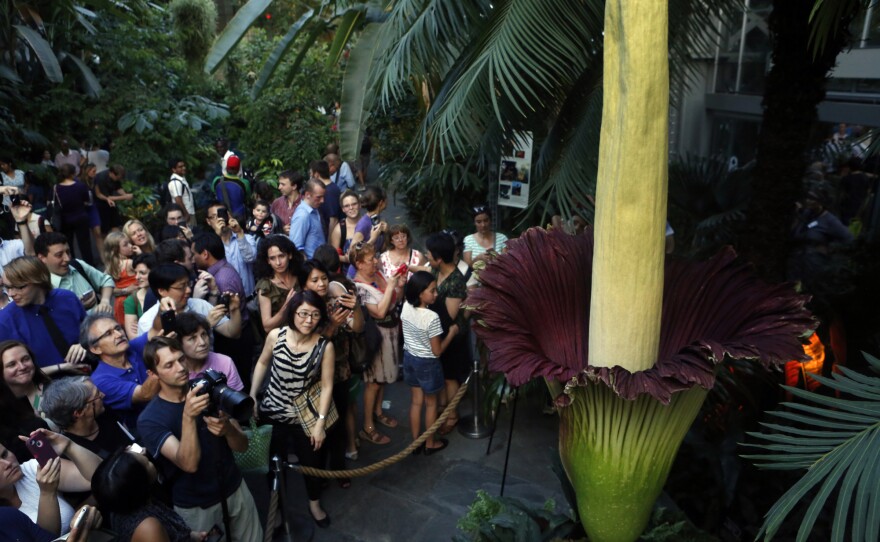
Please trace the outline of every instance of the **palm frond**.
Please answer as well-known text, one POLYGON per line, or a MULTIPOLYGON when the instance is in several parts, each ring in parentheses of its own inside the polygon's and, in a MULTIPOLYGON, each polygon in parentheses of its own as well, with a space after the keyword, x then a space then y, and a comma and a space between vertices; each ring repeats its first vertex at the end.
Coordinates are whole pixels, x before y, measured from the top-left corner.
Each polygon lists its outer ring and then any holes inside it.
MULTIPOLYGON (((776 502, 766 515, 759 535, 770 541, 782 523, 807 496, 813 494, 798 531, 797 542, 806 541, 819 515, 832 493, 837 493, 831 538, 833 542, 848 540, 877 540, 880 514, 880 454, 875 453, 880 447, 880 378, 862 375, 843 368, 831 378, 819 376, 812 377, 830 389, 848 397, 844 398, 831 397, 787 386, 786 390, 804 402, 782 404, 794 412, 772 412, 776 416, 798 422, 800 427, 765 423, 774 433, 748 433, 764 443, 747 445, 770 453, 742 456, 754 460, 759 468, 778 470, 807 469, 806 474, 776 502)), ((873 372, 880 372, 880 359, 864 354, 873 372)))
POLYGON ((813 55, 818 56, 825 48, 830 40, 836 37, 837 33, 840 29, 840 21, 848 19, 860 10, 866 9, 872 4, 876 4, 876 0, 816 0, 810 16, 810 39, 813 49, 813 55))
MULTIPOLYGON (((701 62, 695 61, 713 56, 716 45, 726 29, 724 25, 729 21, 738 20, 735 16, 742 13, 743 6, 741 1, 733 0, 714 0, 708 3, 700 0, 669 0, 669 35, 668 40, 670 64, 670 89, 685 89, 691 87, 700 81, 701 62)), ((677 94, 671 92, 671 99, 675 102, 677 94)))
POLYGON ((35 30, 29 27, 22 25, 13 25, 18 35, 27 42, 28 46, 33 50, 48 80, 54 83, 59 83, 63 81, 63 75, 57 58, 50 44, 35 30))
POLYGON ((59 60, 63 61, 67 60, 74 64, 79 71, 82 77, 83 85, 88 96, 95 97, 99 96, 102 90, 102 86, 92 70, 78 56, 64 52, 59 52, 59 60))
POLYGON ((395 3, 382 29, 390 48, 383 54, 383 64, 386 68, 380 74, 380 99, 383 107, 389 107, 392 101, 400 100, 413 75, 423 78, 430 74, 434 74, 442 78, 476 29, 483 24, 490 9, 487 2, 461 2, 446 0, 403 0, 395 3))
POLYGON ((375 100, 374 87, 369 83, 371 74, 379 60, 381 52, 385 46, 379 24, 374 23, 367 26, 361 35, 357 47, 351 52, 347 68, 343 77, 342 92, 343 107, 339 122, 340 148, 343 160, 355 159, 359 151, 364 130, 375 100))
POLYGON ((361 9, 350 9, 343 14, 337 26, 337 30, 332 44, 327 56, 326 63, 327 67, 336 65, 339 61, 344 51, 346 45, 349 41, 356 26, 363 18, 365 11, 362 7, 361 9))
POLYGON ((251 91, 251 98, 256 99, 261 93, 263 89, 278 67, 295 40, 302 28, 314 17, 315 13, 314 9, 309 9, 292 25, 278 43, 263 66, 258 78, 251 91))
POLYGON ((206 56, 204 70, 208 74, 213 73, 230 53, 235 46, 243 37, 257 19, 271 4, 272 0, 250 0, 239 9, 220 34, 206 56))
POLYGON ((505 0, 494 4, 485 27, 452 68, 426 117, 423 141, 426 149, 438 148, 442 157, 470 154, 478 144, 480 136, 491 122, 498 122, 505 130, 516 126, 532 113, 553 111, 564 98, 577 78, 595 57, 593 39, 601 35, 604 13, 595 3, 570 2, 548 3, 525 0, 505 0))

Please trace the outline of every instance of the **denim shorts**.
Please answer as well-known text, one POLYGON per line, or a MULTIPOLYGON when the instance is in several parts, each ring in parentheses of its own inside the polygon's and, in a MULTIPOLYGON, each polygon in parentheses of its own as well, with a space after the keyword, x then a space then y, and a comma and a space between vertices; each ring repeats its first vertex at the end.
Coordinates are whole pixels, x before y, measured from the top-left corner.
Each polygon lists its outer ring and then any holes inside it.
POLYGON ((437 393, 443 389, 445 385, 444 376, 440 360, 437 358, 424 358, 415 356, 404 350, 404 362, 403 367, 405 383, 412 387, 420 387, 425 394, 433 394, 437 393))

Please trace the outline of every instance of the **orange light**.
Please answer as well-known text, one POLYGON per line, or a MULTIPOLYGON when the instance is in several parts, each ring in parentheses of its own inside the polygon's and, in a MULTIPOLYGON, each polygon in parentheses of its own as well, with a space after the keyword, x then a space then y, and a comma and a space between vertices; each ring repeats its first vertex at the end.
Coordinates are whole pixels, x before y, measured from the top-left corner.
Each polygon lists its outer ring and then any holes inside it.
POLYGON ((808 343, 803 346, 805 353, 811 358, 805 362, 795 361, 787 362, 785 366, 785 377, 786 385, 793 387, 803 387, 810 391, 815 391, 821 384, 809 375, 821 375, 823 369, 825 358, 825 349, 823 344, 815 332, 810 338, 808 343))

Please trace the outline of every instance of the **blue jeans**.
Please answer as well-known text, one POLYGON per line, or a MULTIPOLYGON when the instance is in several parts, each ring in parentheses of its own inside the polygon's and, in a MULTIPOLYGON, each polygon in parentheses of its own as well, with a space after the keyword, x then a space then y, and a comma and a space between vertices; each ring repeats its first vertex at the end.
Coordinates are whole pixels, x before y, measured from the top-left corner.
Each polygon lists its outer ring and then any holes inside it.
POLYGON ((425 358, 416 356, 404 350, 404 362, 403 366, 405 383, 412 387, 420 387, 425 394, 435 394, 442 390, 445 386, 445 382, 441 363, 438 358, 425 358))

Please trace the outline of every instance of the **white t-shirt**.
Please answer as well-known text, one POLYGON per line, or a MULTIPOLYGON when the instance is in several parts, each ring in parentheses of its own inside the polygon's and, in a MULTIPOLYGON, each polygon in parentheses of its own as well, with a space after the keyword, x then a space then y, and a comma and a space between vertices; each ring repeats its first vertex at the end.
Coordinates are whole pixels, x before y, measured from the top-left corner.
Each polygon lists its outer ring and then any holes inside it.
POLYGON ((415 307, 406 301, 402 309, 401 318, 404 341, 404 350, 415 356, 425 358, 436 358, 431 347, 431 339, 442 334, 442 328, 439 316, 436 312, 426 308, 415 307))
MULTIPOLYGON (((155 319, 159 311, 159 303, 157 302, 149 309, 144 313, 138 321, 138 335, 148 332, 152 327, 155 319)), ((187 302, 187 306, 185 311, 192 311, 207 318, 208 314, 213 307, 210 303, 202 299, 190 298, 187 302)), ((224 316, 217 325, 224 325, 229 319, 224 316)))
MULTIPOLYGON (((5 172, 0 172, 0 177, 2 177, 2 186, 13 186, 19 188, 20 192, 25 183, 24 174, 22 170, 15 169, 12 177, 8 176, 5 172)), ((11 205, 11 197, 8 195, 3 195, 3 205, 8 209, 11 205)))
POLYGON ((12 240, 0 240, 0 277, 3 273, 3 267, 13 259, 24 255, 24 246, 22 241, 18 239, 12 240))
POLYGON ((176 197, 181 197, 187 212, 190 216, 195 216, 196 211, 195 210, 193 196, 187 180, 183 177, 176 174, 172 174, 168 183, 168 187, 172 200, 176 202, 176 197))
MULTIPOLYGON (((26 515, 35 523, 37 522, 40 496, 40 489, 36 479, 38 469, 39 465, 36 459, 32 459, 20 465, 23 475, 23 477, 14 485, 22 504, 19 510, 26 515)), ((65 533, 69 531, 74 512, 73 507, 59 495, 58 500, 60 512, 61 524, 61 532, 65 533)))

